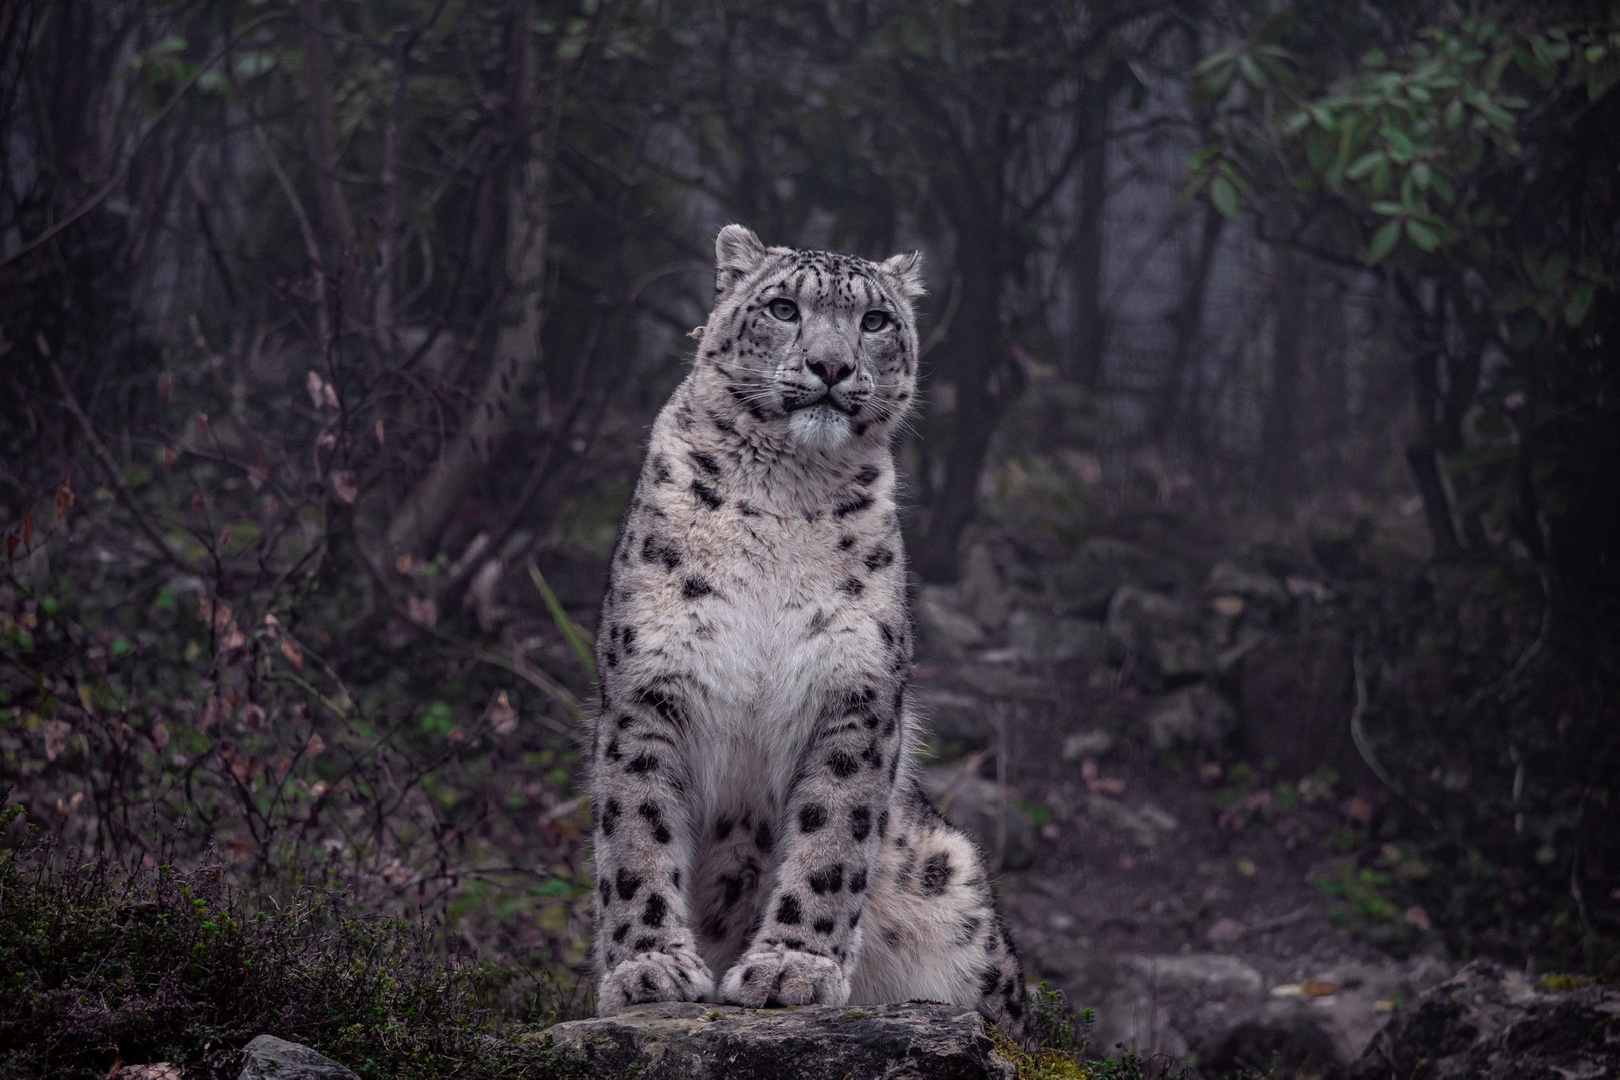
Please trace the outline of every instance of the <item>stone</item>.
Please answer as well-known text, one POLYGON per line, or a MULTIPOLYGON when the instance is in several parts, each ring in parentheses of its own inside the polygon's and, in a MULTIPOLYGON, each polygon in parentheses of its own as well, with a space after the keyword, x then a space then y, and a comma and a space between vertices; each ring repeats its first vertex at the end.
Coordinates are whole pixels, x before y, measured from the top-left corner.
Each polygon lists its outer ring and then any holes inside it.
POLYGON ((1258 644, 1241 660, 1237 694, 1239 721, 1245 753, 1254 760, 1273 759, 1283 777, 1305 776, 1328 764, 1353 783, 1372 780, 1353 744, 1348 722, 1354 703, 1354 680, 1350 641, 1338 630, 1322 630, 1268 639, 1258 644))
POLYGON ((1123 586, 1116 591, 1108 607, 1106 625, 1108 633, 1123 646, 1154 664, 1161 675, 1172 678, 1204 675, 1212 669, 1196 616, 1171 597, 1132 586, 1123 586))
POLYGON ((937 739, 943 752, 956 756, 990 747, 995 738, 995 729, 987 714, 988 708, 985 703, 971 696, 937 688, 925 688, 914 691, 913 698, 926 727, 937 739))
POLYGON ((1120 648, 1101 623, 1091 620, 1051 616, 1040 612, 1021 608, 1012 611, 1007 621, 1007 642, 1023 662, 1030 664, 1092 668, 1111 661, 1120 648))
POLYGON ((1142 847, 1154 847, 1159 842, 1161 833, 1172 831, 1177 825, 1175 819, 1167 813, 1155 807, 1145 806, 1140 810, 1133 809, 1124 803, 1100 794, 1095 794, 1088 797, 1086 815, 1094 823, 1114 833, 1121 835, 1142 847))
POLYGON ((1205 588, 1208 593, 1233 595, 1274 607, 1285 607, 1290 601, 1288 592, 1278 580, 1268 573, 1244 568, 1234 563, 1223 561, 1213 567, 1206 581, 1205 588))
POLYGON ((1175 692, 1163 698, 1146 713, 1143 722, 1154 747, 1163 750, 1178 746, 1188 746, 1208 750, 1218 748, 1235 727, 1235 711, 1216 690, 1206 684, 1199 683, 1175 692))
POLYGON ((1332 1038, 1312 1016, 1297 1010, 1276 1015, 1249 1016, 1225 1029, 1218 1037, 1200 1046, 1199 1063, 1206 1076, 1246 1076, 1318 1077, 1322 1080, 1338 1080, 1343 1074, 1343 1065, 1332 1038))
POLYGON ((992 781, 967 773, 957 766, 937 766, 921 770, 920 777, 924 787, 947 819, 968 834, 988 860, 994 863, 1000 845, 1000 868, 1004 870, 1026 869, 1033 864, 1038 841, 1035 821, 1011 793, 1005 793, 992 781))
POLYGON ((971 650, 985 645, 986 637, 983 627, 970 616, 963 612, 960 599, 955 589, 941 585, 925 585, 920 589, 916 611, 921 629, 926 638, 959 658, 971 650))
POLYGON ((1089 758, 1098 758, 1108 753, 1114 747, 1115 739, 1109 732, 1099 729, 1093 729, 1065 736, 1060 753, 1064 761, 1074 761, 1089 758))
POLYGON ((964 608, 982 627, 997 633, 1007 625, 1011 605, 1010 596, 987 545, 981 543, 969 547, 963 562, 963 569, 957 588, 964 608))
POLYGON ((1217 954, 1168 954, 1164 955, 1134 955, 1125 958, 1125 963, 1152 984, 1182 988, 1203 995, 1220 995, 1255 1000, 1264 999, 1265 981, 1259 971, 1235 957, 1217 954))
POLYGON ((1521 973, 1481 959, 1466 966, 1456 976, 1427 991, 1401 1009, 1348 1070, 1348 1080, 1484 1080, 1510 1076, 1517 1080, 1596 1080, 1620 1073, 1620 987, 1596 985, 1560 992, 1535 983, 1521 973))
POLYGON ((1050 680, 1019 673, 1004 666, 988 664, 962 664, 955 672, 957 679, 973 691, 988 698, 1027 700, 1052 700, 1057 696, 1050 680))
POLYGON ((1061 989, 1073 1010, 1092 1009, 1096 1022, 1090 1033, 1091 1053, 1101 1055, 1116 1055, 1124 1048, 1132 1048, 1147 1054, 1164 1054, 1176 1059, 1185 1056, 1189 1047, 1182 1033, 1174 1026, 1168 1007, 1158 1000, 1159 995, 1130 966, 1120 964, 1115 957, 1095 950, 1087 939, 1057 940, 1038 947, 1031 958, 1041 977, 1061 989))
POLYGON ((1169 563, 1139 546, 1113 538, 1097 537, 1084 542, 1071 561, 1050 568, 1045 572, 1047 600, 1059 615, 1098 618, 1105 614, 1116 591, 1124 586, 1162 590, 1176 588, 1180 575, 1169 563))
POLYGON ((633 1075, 639 1080, 841 1080, 845 1077, 904 1078, 911 1080, 1013 1080, 1015 1067, 996 1052, 980 1015, 972 1009, 917 1001, 905 1004, 753 1010, 700 1003, 668 1003, 634 1006, 612 1017, 566 1022, 546 1031, 563 1058, 595 1079, 614 1080, 633 1075))
POLYGON ((360 1080, 354 1072, 307 1046, 262 1033, 250 1041, 244 1049, 246 1060, 237 1080, 360 1080))

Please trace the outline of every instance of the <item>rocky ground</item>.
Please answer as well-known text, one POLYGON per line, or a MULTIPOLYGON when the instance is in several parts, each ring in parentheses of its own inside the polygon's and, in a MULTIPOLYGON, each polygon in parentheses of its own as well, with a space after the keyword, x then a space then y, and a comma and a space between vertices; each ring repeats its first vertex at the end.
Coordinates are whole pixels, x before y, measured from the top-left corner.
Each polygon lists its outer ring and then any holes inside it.
POLYGON ((1072 1005, 1094 1009, 1098 1049, 1121 1043, 1175 1056, 1191 1053, 1217 1071, 1240 1063, 1333 1075, 1355 1059, 1402 1004, 1456 970, 1422 910, 1392 908, 1376 884, 1422 867, 1400 845, 1380 840, 1384 801, 1349 732, 1355 690, 1348 644, 1334 626, 1334 551, 1306 553, 1275 546, 1225 551, 1112 537, 1090 539, 1066 564, 1024 565, 1013 548, 976 545, 958 586, 924 586, 917 606, 922 649, 917 695, 935 731, 926 781, 947 812, 999 858, 1008 912, 1034 975, 1064 989, 1072 1005))

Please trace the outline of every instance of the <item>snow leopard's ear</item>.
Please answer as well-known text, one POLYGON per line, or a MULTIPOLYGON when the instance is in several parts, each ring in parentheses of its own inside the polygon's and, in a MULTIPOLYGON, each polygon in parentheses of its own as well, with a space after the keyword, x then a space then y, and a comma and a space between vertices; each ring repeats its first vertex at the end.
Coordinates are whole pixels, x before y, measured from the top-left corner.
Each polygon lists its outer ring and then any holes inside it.
POLYGON ((893 282, 903 297, 909 301, 926 294, 926 286, 922 272, 922 256, 917 250, 891 256, 880 264, 880 268, 893 282))
POLYGON ((716 239, 716 282, 717 300, 725 295, 739 282, 760 265, 767 256, 767 250, 754 232, 739 224, 729 224, 720 231, 716 239))

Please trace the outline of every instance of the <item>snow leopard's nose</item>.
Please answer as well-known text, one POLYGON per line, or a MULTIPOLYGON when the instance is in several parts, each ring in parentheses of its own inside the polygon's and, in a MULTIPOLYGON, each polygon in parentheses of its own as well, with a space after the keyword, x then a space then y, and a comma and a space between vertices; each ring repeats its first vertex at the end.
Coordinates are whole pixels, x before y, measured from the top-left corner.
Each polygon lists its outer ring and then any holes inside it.
POLYGON ((808 364, 809 369, 822 380, 824 384, 830 388, 849 376, 852 370, 852 366, 835 361, 813 361, 808 364))

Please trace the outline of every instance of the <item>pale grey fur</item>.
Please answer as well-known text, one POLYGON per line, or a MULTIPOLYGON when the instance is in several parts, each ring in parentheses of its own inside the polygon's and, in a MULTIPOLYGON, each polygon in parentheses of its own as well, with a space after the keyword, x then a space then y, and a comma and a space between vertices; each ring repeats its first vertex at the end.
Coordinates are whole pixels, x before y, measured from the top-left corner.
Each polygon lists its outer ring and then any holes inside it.
POLYGON ((911 301, 923 291, 915 253, 876 263, 837 254, 764 247, 750 230, 728 225, 716 240, 718 294, 693 369, 660 414, 615 553, 596 646, 603 690, 595 731, 592 791, 596 830, 598 1008, 603 1015, 644 1000, 719 1000, 746 1005, 875 1003, 922 998, 974 1006, 1017 1035, 1027 1019, 1022 971, 976 849, 935 811, 911 776, 917 722, 906 695, 912 647, 890 440, 916 389, 918 343, 911 301))

